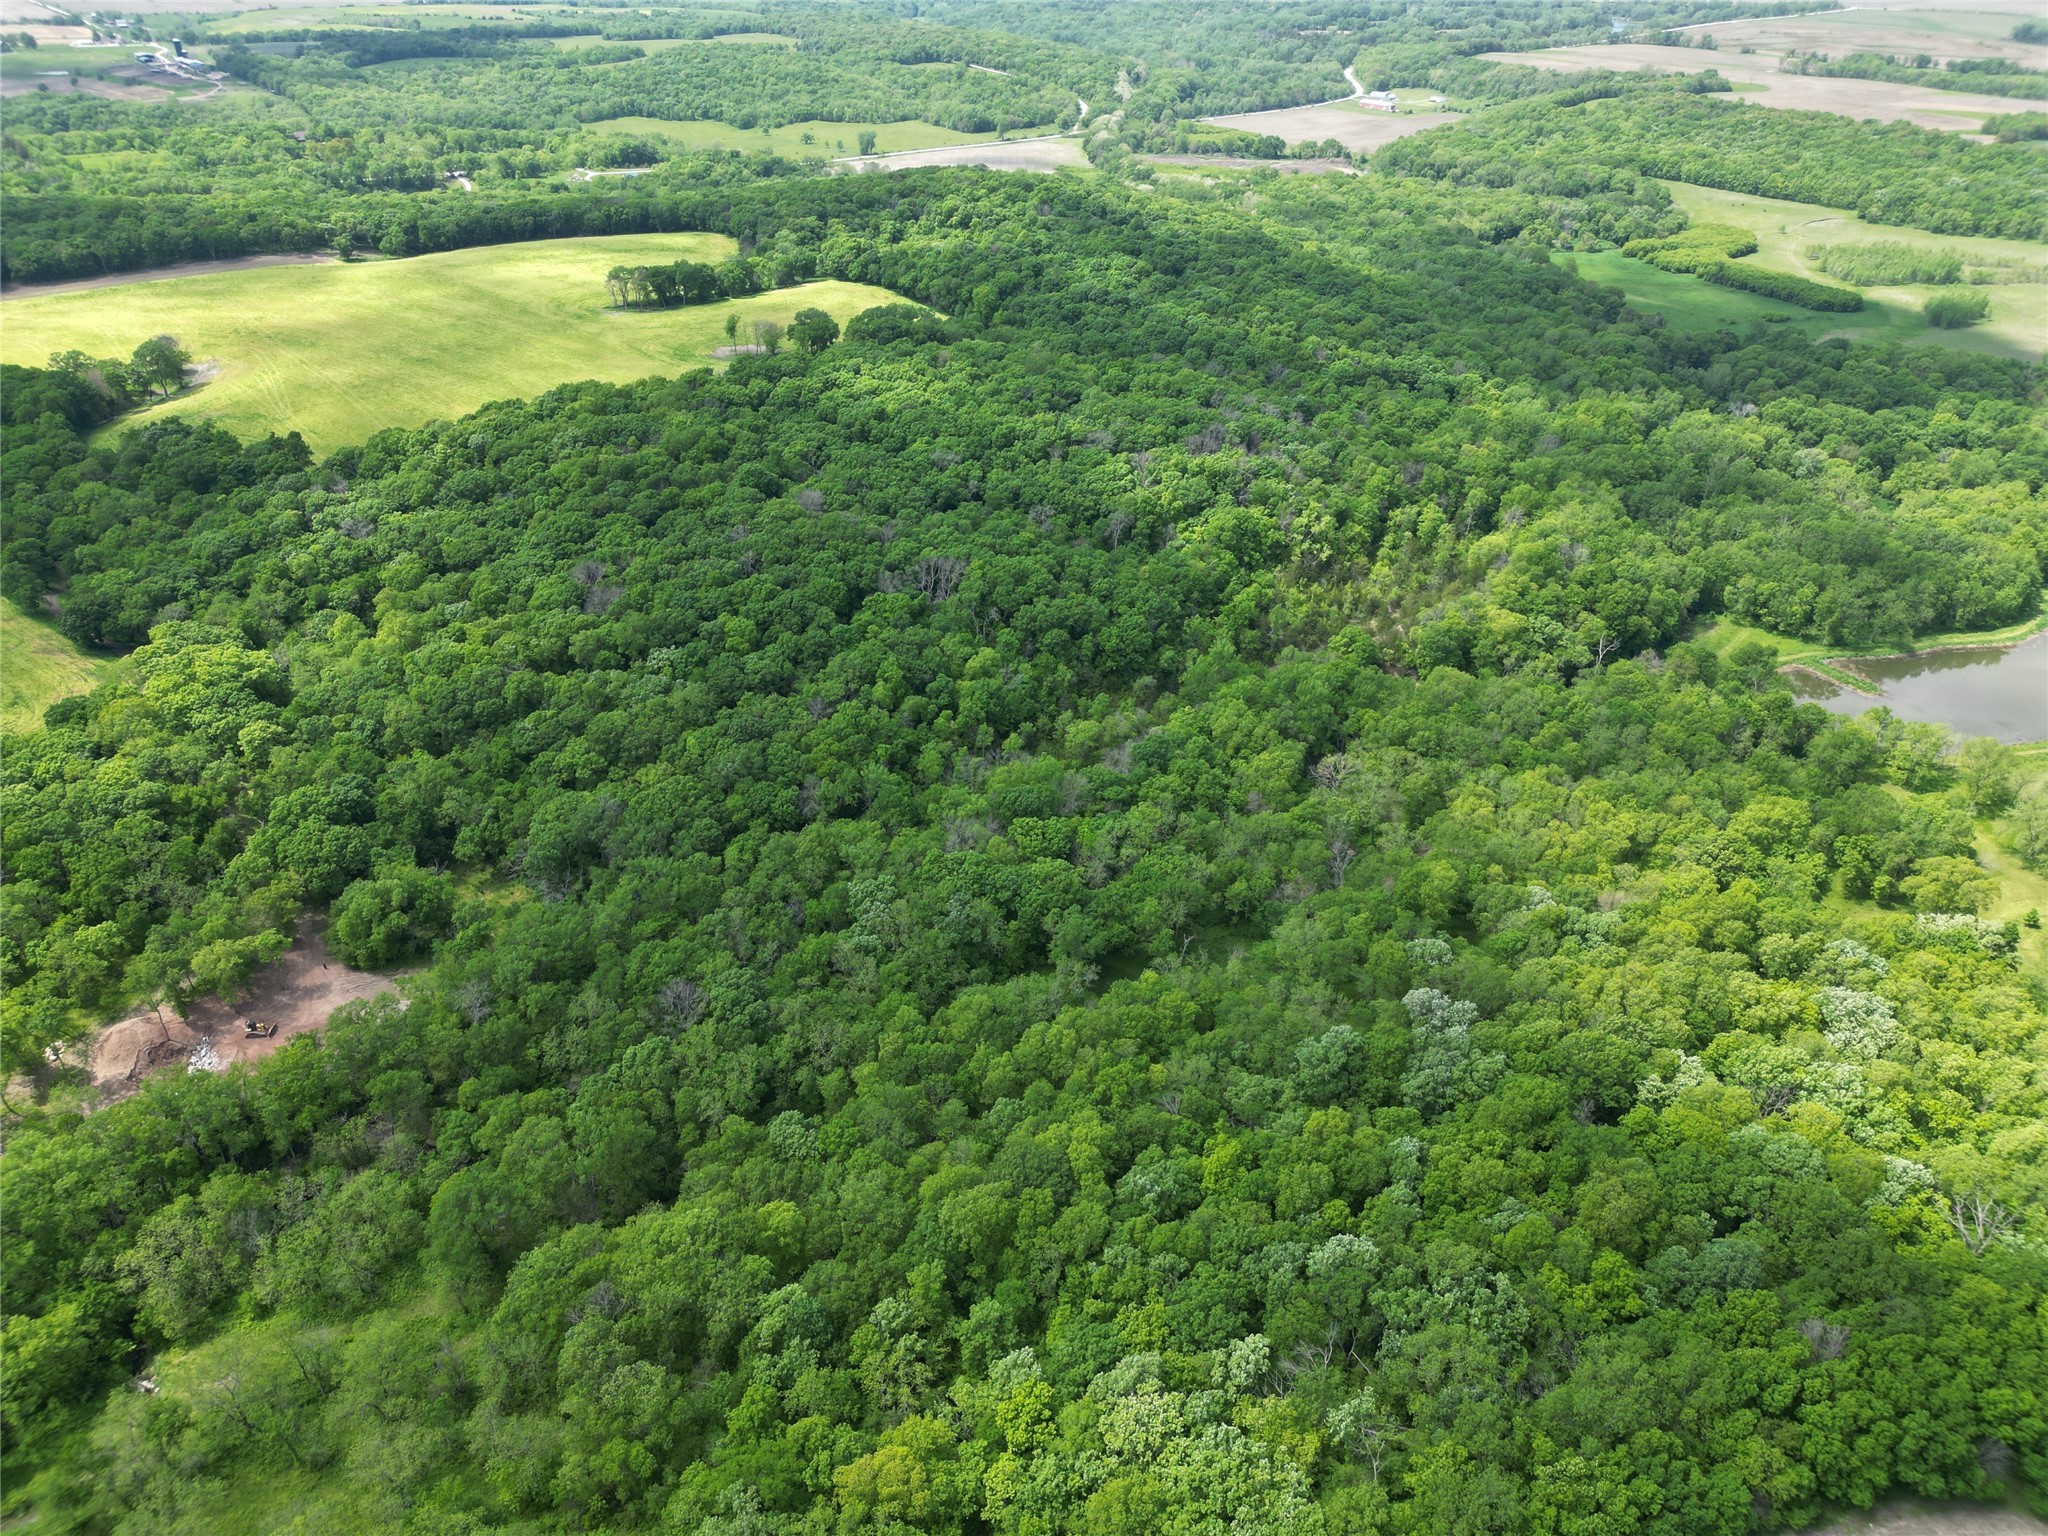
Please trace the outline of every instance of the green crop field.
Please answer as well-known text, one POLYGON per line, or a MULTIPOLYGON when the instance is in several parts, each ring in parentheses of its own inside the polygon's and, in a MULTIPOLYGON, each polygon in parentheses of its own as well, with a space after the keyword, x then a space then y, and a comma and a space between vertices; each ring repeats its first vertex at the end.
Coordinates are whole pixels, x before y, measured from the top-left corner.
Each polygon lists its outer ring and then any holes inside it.
MULTIPOLYGON (((2037 281, 1971 286, 1989 298, 1988 320, 1966 329, 1946 331, 1929 328, 1920 310, 1927 297, 1943 290, 1930 285, 1863 288, 1866 309, 1853 313, 1820 313, 1658 269, 1611 251, 1573 257, 1582 277, 1621 288, 1636 306, 1660 314, 1676 329, 1697 330, 1768 320, 1811 336, 1926 343, 2039 360, 2048 346, 2048 283, 2037 281)), ((1968 262, 2039 274, 2048 262, 2040 246, 2017 240, 1936 235, 1922 230, 1868 223, 1842 210, 1666 182, 1675 200, 1694 223, 1730 223, 1754 233, 1760 248, 1744 261, 1834 285, 1841 282, 1818 269, 1805 255, 1808 246, 1894 242, 1958 253, 1968 262)))
POLYGON ((166 404, 131 415, 115 431, 164 413, 208 415, 243 437, 296 429, 321 452, 363 439, 378 429, 456 417, 491 400, 537 394, 564 382, 592 378, 623 382, 711 363, 730 311, 749 329, 756 320, 785 324, 800 307, 820 307, 841 320, 895 298, 885 289, 825 281, 716 305, 655 312, 607 313, 603 274, 618 263, 721 259, 735 249, 730 239, 706 235, 638 235, 501 245, 400 261, 274 267, 8 300, 0 317, 0 359, 37 365, 53 352, 76 348, 97 356, 126 356, 144 338, 170 333, 214 373, 210 382, 166 404))
POLYGON ((46 622, 26 616, 10 602, 0 601, 0 732, 11 733, 39 727, 44 711, 56 700, 94 688, 119 662, 88 656, 46 622))
MULTIPOLYGON (((964 134, 913 119, 889 123, 805 120, 770 129, 744 129, 714 120, 668 120, 646 117, 622 117, 585 124, 589 131, 624 133, 663 139, 682 149, 721 147, 749 152, 768 151, 787 157, 856 155, 859 133, 872 130, 876 135, 876 153, 886 153, 990 142, 998 136, 994 133, 964 134)), ((1052 131, 1050 127, 1014 130, 1008 137, 1019 138, 1052 131)))
POLYGON ((0 77, 9 80, 31 79, 57 71, 69 71, 87 75, 97 75, 133 65, 135 52, 152 51, 154 45, 138 43, 132 46, 111 47, 46 44, 34 49, 0 54, 0 77))

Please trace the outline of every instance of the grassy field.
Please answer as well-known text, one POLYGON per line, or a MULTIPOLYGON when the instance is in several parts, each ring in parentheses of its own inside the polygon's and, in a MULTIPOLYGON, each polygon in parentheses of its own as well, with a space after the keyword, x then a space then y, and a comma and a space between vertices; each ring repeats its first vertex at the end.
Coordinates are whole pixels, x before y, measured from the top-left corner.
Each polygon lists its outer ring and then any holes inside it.
MULTIPOLYGON (((2048 921, 2048 877, 2027 868, 2017 857, 2001 844, 1994 825, 1980 824, 1975 838, 1978 861, 1999 877, 1999 892, 1983 915, 1989 920, 2000 923, 2021 919, 2029 911, 2039 912, 2048 921)), ((2048 928, 2021 928, 2020 959, 2037 976, 2048 978, 2048 928)), ((2028 756, 2021 761, 2040 764, 2039 756, 2028 756)))
MULTIPOLYGON (((2017 283, 1972 287, 1991 301, 1988 320, 1963 330, 1943 331, 1928 327, 1920 310, 1927 297, 1942 290, 1926 285, 1864 289, 1866 309, 1851 314, 1820 313, 1661 270, 1611 251, 1573 257, 1582 277, 1620 287, 1638 307, 1661 314, 1674 329, 1695 330, 1767 320, 1818 339, 1833 336, 1930 344, 2039 360, 2048 346, 2048 283, 2017 283)), ((2048 252, 2024 241, 1936 235, 1915 229, 1869 224, 1841 210, 1666 182, 1677 203, 1695 223, 1732 223, 1755 234, 1760 248, 1746 262, 1840 285, 1806 258, 1806 247, 1891 241, 1963 254, 1967 261, 1988 264, 2017 260, 2039 269, 2048 266, 2048 252)))
MULTIPOLYGON (((669 120, 646 117, 623 117, 584 124, 588 131, 621 133, 663 140, 682 149, 726 148, 745 152, 770 151, 789 158, 816 156, 831 158, 859 153, 858 135, 863 131, 875 132, 877 154, 991 142, 995 133, 965 134, 916 120, 883 123, 804 120, 771 129, 743 129, 715 120, 669 120)), ((1049 127, 1014 130, 1008 137, 1019 138, 1054 131, 1049 127)))
MULTIPOLYGON (((1724 618, 1707 622, 1691 637, 1723 656, 1747 641, 1762 644, 1776 653, 1780 665, 1813 665, 1832 659, 1849 659, 1861 656, 1874 657, 1899 654, 1896 650, 1831 646, 1740 624, 1724 618)), ((1943 648, 2006 645, 2028 638, 2048 627, 2048 611, 2021 622, 1993 630, 1966 632, 1940 632, 1915 637, 1914 648, 1921 651, 1943 648)))
POLYGON ((361 440, 381 428, 456 417, 491 400, 532 396, 564 382, 592 378, 621 382, 703 366, 724 342, 725 316, 785 324, 800 307, 823 308, 841 321, 895 297, 881 288, 826 281, 722 304, 667 311, 607 313, 603 274, 617 263, 720 259, 734 249, 730 239, 707 235, 639 235, 502 245, 389 262, 275 267, 9 300, 0 314, 0 360, 36 364, 58 349, 78 348, 96 356, 126 355, 149 335, 172 334, 199 360, 218 368, 210 383, 114 427, 166 413, 208 415, 243 437, 296 429, 320 452, 361 440))
POLYGON ((88 656, 47 622, 26 616, 11 603, 0 599, 0 733, 14 733, 37 728, 47 707, 62 698, 92 689, 112 673, 119 661, 88 656))

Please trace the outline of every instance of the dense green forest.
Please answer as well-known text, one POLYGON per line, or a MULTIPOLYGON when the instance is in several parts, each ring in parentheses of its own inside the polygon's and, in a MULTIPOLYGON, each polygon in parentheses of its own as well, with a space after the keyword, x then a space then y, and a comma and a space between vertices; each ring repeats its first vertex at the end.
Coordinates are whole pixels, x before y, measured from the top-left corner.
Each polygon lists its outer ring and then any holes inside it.
MULTIPOLYGON (((1812 202, 1952 235, 2038 236, 2047 163, 2018 114, 1990 142, 1741 104, 1720 77, 1559 76, 1477 57, 1812 7, 1408 0, 1242 6, 909 0, 893 5, 565 6, 489 23, 451 11, 186 19, 235 87, 204 103, 13 95, 0 145, 0 264, 9 283, 299 249, 387 257, 573 234, 705 231, 733 237, 732 258, 598 267, 565 304, 655 310, 837 278, 902 296, 844 325, 817 308, 740 332, 723 371, 563 388, 338 450, 136 411, 188 382, 175 334, 0 368, 0 596, 118 667, 0 747, 0 1518, 37 1536, 554 1536, 1751 1536, 1908 1496, 2048 1508, 2048 974, 2027 892, 2048 872, 2045 759, 1876 711, 1851 721, 1797 700, 1756 631, 1841 653, 2035 621, 2048 583, 2048 458, 2039 367, 1988 354, 1808 339, 1771 325, 1680 331, 1579 277, 1574 254, 1624 249, 1668 270, 1834 310, 1858 293, 1753 267, 1748 231, 1686 222, 1663 179, 1812 202), (161 1074, 96 1097, 77 1066, 102 1021, 236 1000, 304 933, 398 984, 251 1066, 161 1074), (1341 97, 1360 82, 1450 93, 1465 115, 1320 175, 1160 174, 1159 151, 1284 152, 1199 118, 1341 97), (825 141, 774 154, 762 129, 902 122, 965 135, 1075 129, 1093 170, 835 175, 825 141), (690 148, 646 120, 725 124, 690 148)), ((1935 282, 1983 315, 1960 257, 1886 242, 1810 253, 1844 282, 1935 282)))
POLYGON ((1364 177, 1268 185, 1254 208, 1089 179, 927 174, 753 181, 705 195, 693 218, 915 301, 862 315, 839 341, 628 388, 583 385, 311 459, 179 420, 88 438, 118 401, 89 359, 6 378, 7 594, 59 593, 69 634, 136 650, 121 680, 61 705, 4 753, 6 1052, 22 1073, 83 1017, 237 986, 312 911, 344 960, 417 973, 251 1072, 176 1074, 94 1114, 12 1098, 3 1180, 8 1508, 78 1532, 321 1531, 1742 1533, 1888 1497, 2038 1497, 2047 1483, 2042 981, 1995 922, 1973 828, 2012 809, 2023 764, 1993 745, 1796 704, 1760 648, 1720 656, 1685 636, 1704 613, 1846 643, 2025 618, 2048 566, 2048 468, 2030 370, 1992 358, 1663 331, 1499 226, 1577 207, 1653 229, 1669 202, 1626 175, 1550 198, 1364 177))

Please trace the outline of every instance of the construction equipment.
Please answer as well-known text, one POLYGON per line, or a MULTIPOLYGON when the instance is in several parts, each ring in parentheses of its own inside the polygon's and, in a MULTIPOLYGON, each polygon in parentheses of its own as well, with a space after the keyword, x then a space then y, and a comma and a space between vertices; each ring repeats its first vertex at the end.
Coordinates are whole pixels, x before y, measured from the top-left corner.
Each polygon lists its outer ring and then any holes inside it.
POLYGON ((245 1038, 268 1038, 275 1035, 278 1027, 275 1022, 259 1023, 245 1017, 240 1020, 245 1038))

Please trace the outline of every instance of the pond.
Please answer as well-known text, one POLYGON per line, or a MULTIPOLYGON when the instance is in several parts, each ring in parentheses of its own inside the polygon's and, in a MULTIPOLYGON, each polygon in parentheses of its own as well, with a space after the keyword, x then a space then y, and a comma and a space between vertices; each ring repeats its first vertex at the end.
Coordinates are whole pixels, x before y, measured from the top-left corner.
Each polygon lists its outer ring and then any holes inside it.
POLYGON ((1946 725, 1963 736, 1988 736, 2007 743, 2048 740, 2048 634, 2040 634, 2014 646, 1970 648, 1857 660, 1840 664, 1866 678, 1878 698, 1848 690, 1813 672, 1797 670, 1789 674, 1795 695, 1839 714, 1854 715, 1883 704, 1903 719, 1946 725))

